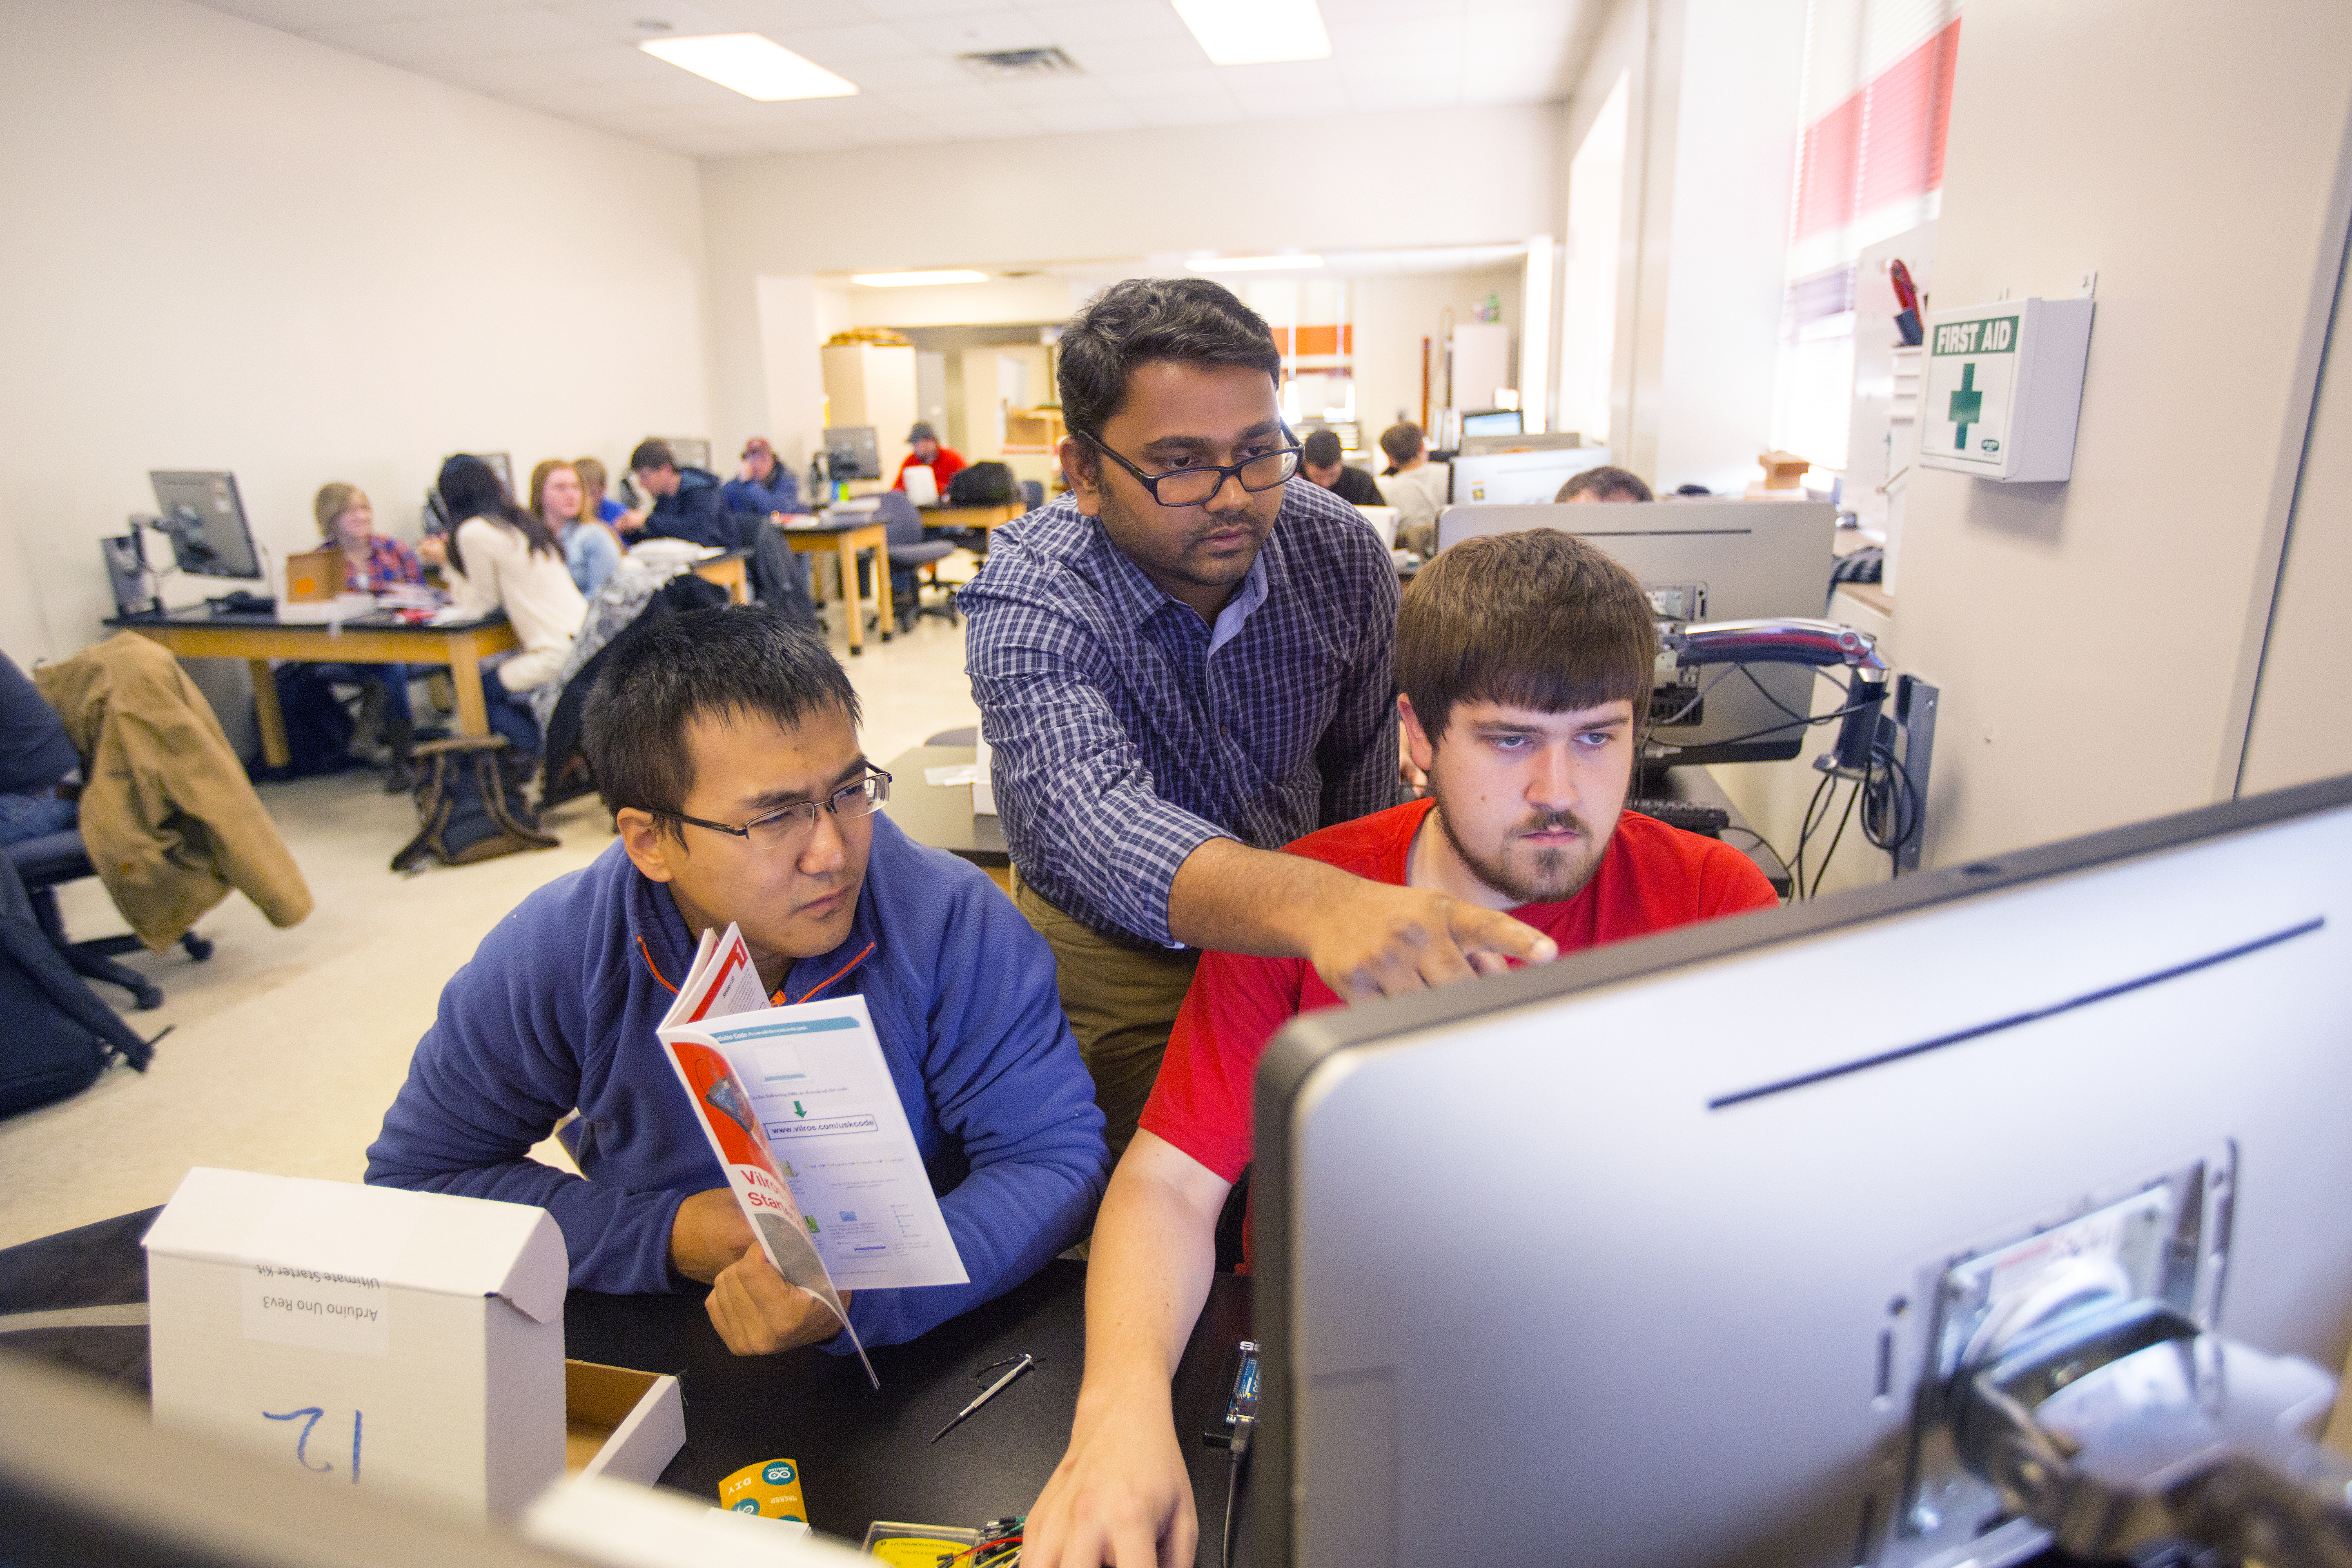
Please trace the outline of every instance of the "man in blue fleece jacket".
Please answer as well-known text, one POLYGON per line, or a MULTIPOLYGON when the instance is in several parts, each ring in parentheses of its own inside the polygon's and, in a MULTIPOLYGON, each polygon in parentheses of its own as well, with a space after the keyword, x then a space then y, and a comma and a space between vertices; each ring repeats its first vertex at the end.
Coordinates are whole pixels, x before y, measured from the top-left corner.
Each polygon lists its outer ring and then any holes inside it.
POLYGON ((888 785, 858 748, 856 695, 821 639, 771 611, 747 607, 681 615, 616 645, 585 715, 583 744, 622 837, 593 864, 540 889, 496 928, 450 983, 369 1157, 368 1182, 531 1204, 550 1210, 565 1233, 573 1287, 623 1293, 669 1291, 686 1279, 712 1283, 709 1312, 730 1350, 757 1355, 826 1340, 837 1354, 849 1344, 817 1299, 783 1281, 759 1250, 655 1036, 704 931, 739 923, 764 987, 778 1003, 862 994, 971 1283, 843 1294, 866 1344, 901 1342, 1020 1283, 1084 1232, 1108 1173, 1101 1115, 1058 1000, 1051 952, 1014 908, 972 865, 914 843, 876 810, 888 785), (571 1141, 585 1179, 530 1160, 527 1152, 576 1106, 571 1141))

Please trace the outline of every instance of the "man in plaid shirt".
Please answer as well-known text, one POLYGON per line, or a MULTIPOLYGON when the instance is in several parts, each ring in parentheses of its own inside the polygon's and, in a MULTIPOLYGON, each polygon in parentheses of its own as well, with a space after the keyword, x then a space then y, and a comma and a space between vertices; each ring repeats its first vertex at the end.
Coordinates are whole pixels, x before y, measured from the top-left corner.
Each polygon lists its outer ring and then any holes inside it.
POLYGON ((1130 279, 1109 288, 1081 310, 1060 338, 1059 387, 1068 431, 1058 453, 1072 492, 993 534, 986 566, 959 597, 969 618, 968 668, 992 754, 995 793, 1016 872, 1015 901, 1055 949, 1064 1006, 1094 1079, 1115 1155, 1132 1135, 1202 949, 1308 959, 1336 994, 1350 1000, 1417 989, 1553 953, 1550 940, 1507 916, 1426 890, 1378 884, 1278 850, 1305 833, 1389 807, 1400 798, 1391 656, 1399 589, 1379 537, 1350 507, 1297 474, 1300 448, 1278 415, 1279 353, 1268 326, 1228 290, 1206 279, 1130 279))

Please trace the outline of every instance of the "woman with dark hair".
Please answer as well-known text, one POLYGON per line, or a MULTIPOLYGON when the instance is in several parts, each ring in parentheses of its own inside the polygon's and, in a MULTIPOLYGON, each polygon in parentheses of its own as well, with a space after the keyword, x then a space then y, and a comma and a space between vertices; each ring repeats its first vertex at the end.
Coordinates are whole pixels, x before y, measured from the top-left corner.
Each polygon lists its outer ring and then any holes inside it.
POLYGON ((574 584, 562 549, 543 521, 516 504, 494 471, 478 458, 460 454, 444 462, 436 487, 455 527, 445 541, 427 539, 419 552, 446 563, 451 578, 457 609, 472 617, 504 610, 523 647, 493 667, 486 662, 484 689, 490 725, 521 754, 536 755, 541 739, 529 702, 529 692, 556 676, 586 613, 584 600, 574 584))

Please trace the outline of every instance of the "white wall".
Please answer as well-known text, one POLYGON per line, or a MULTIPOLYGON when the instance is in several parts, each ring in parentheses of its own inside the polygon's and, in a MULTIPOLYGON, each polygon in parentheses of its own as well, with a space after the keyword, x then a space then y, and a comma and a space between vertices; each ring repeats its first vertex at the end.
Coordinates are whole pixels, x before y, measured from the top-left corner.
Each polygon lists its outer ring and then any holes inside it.
MULTIPOLYGON (((1961 38, 1936 258, 1935 303, 1949 308, 2011 295, 2073 297, 2085 269, 2098 269, 2097 305, 2071 483, 2006 486, 1928 469, 1908 494, 1903 576, 1895 609, 1901 660, 1943 688, 1928 851, 1945 863, 2224 799, 2235 782, 2347 222, 2347 124, 2352 124, 2352 8, 2275 0, 2180 0, 2156 27, 2133 0, 1970 0, 1961 38)), ((2341 535, 2341 515, 2299 521, 2341 535)), ((2341 652, 2326 639, 2319 646, 2340 679, 2341 652)))
MULTIPOLYGON (((1805 0, 1619 0, 1604 19, 1566 107, 1558 166, 1564 175, 1621 78, 1626 84, 1627 143, 1622 168, 1615 321, 1608 377, 1610 442, 1619 461, 1664 489, 1693 481, 1720 491, 1744 487, 1769 437, 1806 13, 1805 0)), ((1589 374, 1571 341, 1561 372, 1580 384, 1589 374)))
POLYGON ((1559 107, 1540 105, 1342 117, 1299 122, 1208 126, 719 161, 701 165, 714 322, 715 438, 728 444, 763 428, 782 447, 795 440, 769 408, 756 307, 759 277, 950 266, 1013 266, 1056 258, 1174 257, 1195 250, 1351 249, 1523 241, 1528 235, 1559 232, 1559 107), (1351 191, 1343 197, 1301 198, 1285 188, 1295 164, 1286 150, 1308 142, 1360 151, 1399 195, 1351 191), (811 221, 845 190, 886 193, 840 221, 811 221), (1215 195, 1164 200, 1167 176, 1179 172, 1188 191, 1198 171, 1213 171, 1215 195), (1235 196, 1256 179, 1273 193, 1255 202, 1235 196))
POLYGON ((11 216, 0 271, 0 645, 20 661, 69 653, 98 637, 111 604, 94 541, 155 505, 145 477, 151 468, 233 468, 264 543, 281 553, 316 538, 310 502, 321 482, 344 479, 369 489, 388 531, 414 534, 422 494, 443 456, 458 449, 508 449, 520 477, 538 458, 596 453, 615 464, 645 433, 709 430, 699 191, 692 163, 175 0, 16 0, 0 63, 0 210, 11 216))
POLYGON ((2352 270, 2339 279, 2329 347, 2318 392, 2271 622, 2240 788, 2249 794, 2352 772, 2352 693, 2341 618, 2352 605, 2352 270))

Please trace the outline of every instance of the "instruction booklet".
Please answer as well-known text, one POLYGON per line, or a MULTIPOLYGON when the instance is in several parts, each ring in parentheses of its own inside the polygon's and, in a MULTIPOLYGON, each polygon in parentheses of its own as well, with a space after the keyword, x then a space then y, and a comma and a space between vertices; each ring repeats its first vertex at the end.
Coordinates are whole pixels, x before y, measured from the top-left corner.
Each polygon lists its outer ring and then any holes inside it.
POLYGON ((876 1387, 878 1384, 837 1291, 964 1284, 970 1278, 944 1220, 862 995, 790 1005, 769 1005, 740 931, 731 923, 723 934, 705 932, 689 972, 658 1031, 659 1039, 766 1257, 782 1278, 824 1300, 848 1332, 876 1387))

